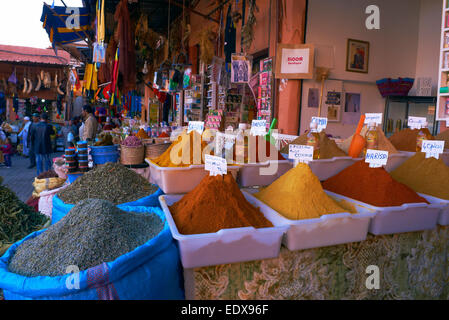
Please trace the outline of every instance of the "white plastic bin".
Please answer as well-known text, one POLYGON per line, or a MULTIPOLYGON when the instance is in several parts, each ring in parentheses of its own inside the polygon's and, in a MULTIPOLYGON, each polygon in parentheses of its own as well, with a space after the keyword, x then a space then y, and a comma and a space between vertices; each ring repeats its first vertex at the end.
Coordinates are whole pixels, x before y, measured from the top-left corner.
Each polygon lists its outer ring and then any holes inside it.
POLYGON ((419 195, 426 199, 428 202, 434 205, 438 205, 440 206, 440 210, 438 220, 438 224, 444 226, 445 226, 449 225, 449 200, 446 200, 438 198, 428 195, 419 193, 419 195))
MULTIPOLYGON (((313 173, 317 176, 320 181, 324 181, 340 172, 350 166, 356 161, 351 157, 334 157, 329 159, 320 159, 309 161, 308 165, 309 165, 313 173)), ((288 158, 288 154, 281 154, 285 157, 288 158)), ((294 160, 289 159, 289 161, 294 162, 294 160)))
POLYGON ((242 164, 238 176, 238 181, 241 187, 264 186, 269 185, 293 167, 293 163, 287 160, 271 160, 261 163, 256 163, 242 164), (273 168, 273 173, 272 171, 269 167, 273 168))
POLYGON ((252 195, 244 191, 245 196, 252 197, 257 206, 266 211, 271 210, 276 214, 282 223, 289 226, 283 238, 283 244, 291 251, 322 247, 354 242, 359 242, 365 240, 367 236, 370 220, 374 213, 368 210, 356 214, 342 213, 324 215, 319 218, 298 220, 291 220, 286 218, 252 195))
MULTIPOLYGON (((204 169, 205 165, 192 165, 188 167, 161 167, 146 159, 145 161, 150 165, 150 182, 157 185, 167 194, 179 194, 188 193, 196 187, 205 176, 209 175, 209 172, 204 169)), ((232 174, 235 179, 237 179, 237 173, 240 167, 238 166, 228 166, 228 171, 232 174)))
MULTIPOLYGON (((279 255, 283 235, 288 227, 282 224, 282 220, 271 210, 261 208, 261 211, 267 219, 273 223, 274 227, 264 228, 257 228, 251 227, 224 229, 214 233, 209 233, 189 235, 180 234, 173 219, 168 207, 182 198, 182 195, 161 195, 159 200, 168 222, 173 238, 178 241, 181 259, 182 264, 184 268, 192 268, 215 265, 248 261, 274 258, 279 255)), ((246 199, 251 203, 257 207, 253 198, 245 194, 246 199)))
POLYGON ((369 232, 376 235, 400 233, 427 230, 435 228, 437 223, 441 206, 436 204, 416 203, 404 204, 400 206, 388 207, 377 207, 325 190, 329 195, 337 199, 343 199, 348 201, 355 205, 358 212, 365 212, 368 210, 375 213, 371 220, 369 232))

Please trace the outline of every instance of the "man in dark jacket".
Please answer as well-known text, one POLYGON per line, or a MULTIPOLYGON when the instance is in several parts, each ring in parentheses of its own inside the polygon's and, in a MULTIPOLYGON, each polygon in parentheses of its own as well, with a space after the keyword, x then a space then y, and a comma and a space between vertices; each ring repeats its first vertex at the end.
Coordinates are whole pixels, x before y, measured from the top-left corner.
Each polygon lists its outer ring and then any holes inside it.
POLYGON ((52 152, 52 148, 51 137, 54 133, 53 127, 47 123, 48 117, 47 113, 42 113, 40 122, 36 126, 32 128, 31 133, 31 139, 33 148, 36 155, 37 175, 42 173, 51 169, 51 163, 50 156, 52 152))
POLYGON ((29 147, 29 154, 30 164, 28 167, 28 169, 32 169, 32 168, 36 167, 36 156, 34 150, 34 146, 32 145, 31 138, 31 134, 32 128, 36 126, 39 122, 39 120, 40 118, 38 113, 33 113, 32 118, 32 122, 29 128, 29 131, 27 137, 27 143, 29 147))

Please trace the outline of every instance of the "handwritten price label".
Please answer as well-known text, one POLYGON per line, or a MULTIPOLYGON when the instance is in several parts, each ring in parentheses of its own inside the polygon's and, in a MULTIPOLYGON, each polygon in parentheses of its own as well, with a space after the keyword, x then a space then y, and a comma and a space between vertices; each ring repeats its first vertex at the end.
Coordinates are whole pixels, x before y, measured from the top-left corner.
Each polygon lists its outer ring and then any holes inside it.
POLYGON ((251 129, 250 134, 254 136, 262 136, 266 135, 266 124, 267 126, 266 120, 252 120, 251 129))
POLYGON ((313 160, 313 153, 314 149, 313 146, 300 145, 290 144, 289 147, 289 159, 297 160, 298 161, 304 163, 308 163, 308 162, 313 160))
POLYGON ((204 130, 204 122, 202 121, 189 121, 188 126, 188 132, 186 133, 190 133, 191 131, 195 130, 200 134, 202 134, 204 130))
POLYGON ((365 119, 364 124, 377 123, 375 124, 379 125, 382 123, 383 113, 365 113, 365 119))
POLYGON ((325 129, 326 129, 328 121, 328 118, 322 117, 312 117, 312 122, 313 122, 317 123, 317 131, 320 132, 325 129))
POLYGON ((439 154, 443 153, 444 151, 444 147, 445 141, 435 140, 423 140, 422 144, 422 148, 421 151, 425 153, 426 153, 426 158, 435 157, 433 158, 439 159, 439 154))
POLYGON ((412 129, 417 129, 422 128, 427 121, 428 120, 424 117, 417 117, 409 116, 408 119, 408 126, 412 129))
POLYGON ((225 175, 227 172, 227 164, 226 159, 219 157, 205 154, 205 170, 209 171, 211 176, 221 175, 225 175))
POLYGON ((366 155, 365 158, 365 162, 368 163, 370 168, 376 168, 381 167, 387 164, 388 158, 388 152, 379 150, 367 149, 366 155))

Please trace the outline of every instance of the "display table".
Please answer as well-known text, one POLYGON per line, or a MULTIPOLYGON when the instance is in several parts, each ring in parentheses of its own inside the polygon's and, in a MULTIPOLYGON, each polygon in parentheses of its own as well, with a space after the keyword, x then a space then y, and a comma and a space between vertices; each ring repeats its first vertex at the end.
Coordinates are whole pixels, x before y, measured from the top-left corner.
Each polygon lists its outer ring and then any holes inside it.
POLYGON ((291 252, 283 246, 279 257, 274 259, 222 265, 192 269, 185 269, 184 274, 185 279, 186 299, 204 300, 213 299, 245 300, 250 299, 273 299, 277 300, 294 299, 449 299, 449 227, 440 227, 429 231, 377 236, 369 234, 367 239, 363 242, 291 252), (369 265, 379 266, 380 288, 370 290, 366 288, 366 281, 370 274, 365 271, 369 265))

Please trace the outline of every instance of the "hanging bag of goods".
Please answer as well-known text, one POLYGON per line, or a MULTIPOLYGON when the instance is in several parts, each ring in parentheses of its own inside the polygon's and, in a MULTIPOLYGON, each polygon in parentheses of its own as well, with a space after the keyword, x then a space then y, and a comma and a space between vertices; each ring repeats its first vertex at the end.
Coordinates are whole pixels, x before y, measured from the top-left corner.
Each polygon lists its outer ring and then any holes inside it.
POLYGON ((12 245, 0 259, 0 287, 4 292, 5 300, 117 300, 184 299, 182 279, 182 270, 177 249, 162 211, 158 208, 121 206, 117 207, 112 202, 96 199, 87 199, 77 204, 63 220, 47 229, 32 233, 22 240, 12 245))
POLYGON ((53 197, 52 224, 56 223, 70 211, 74 207, 76 203, 84 199, 91 198, 101 199, 110 201, 117 205, 159 207, 158 196, 164 194, 157 186, 150 183, 140 175, 118 163, 108 163, 92 170, 84 174, 53 197))
POLYGON ((145 151, 145 147, 140 139, 134 136, 129 136, 122 142, 120 147, 121 153, 120 162, 124 165, 135 165, 144 163, 145 151))
POLYGON ((33 192, 33 196, 35 197, 39 197, 41 193, 41 192, 58 188, 62 186, 66 180, 66 179, 59 178, 56 172, 52 170, 43 173, 36 177, 33 183, 34 190, 33 192))

